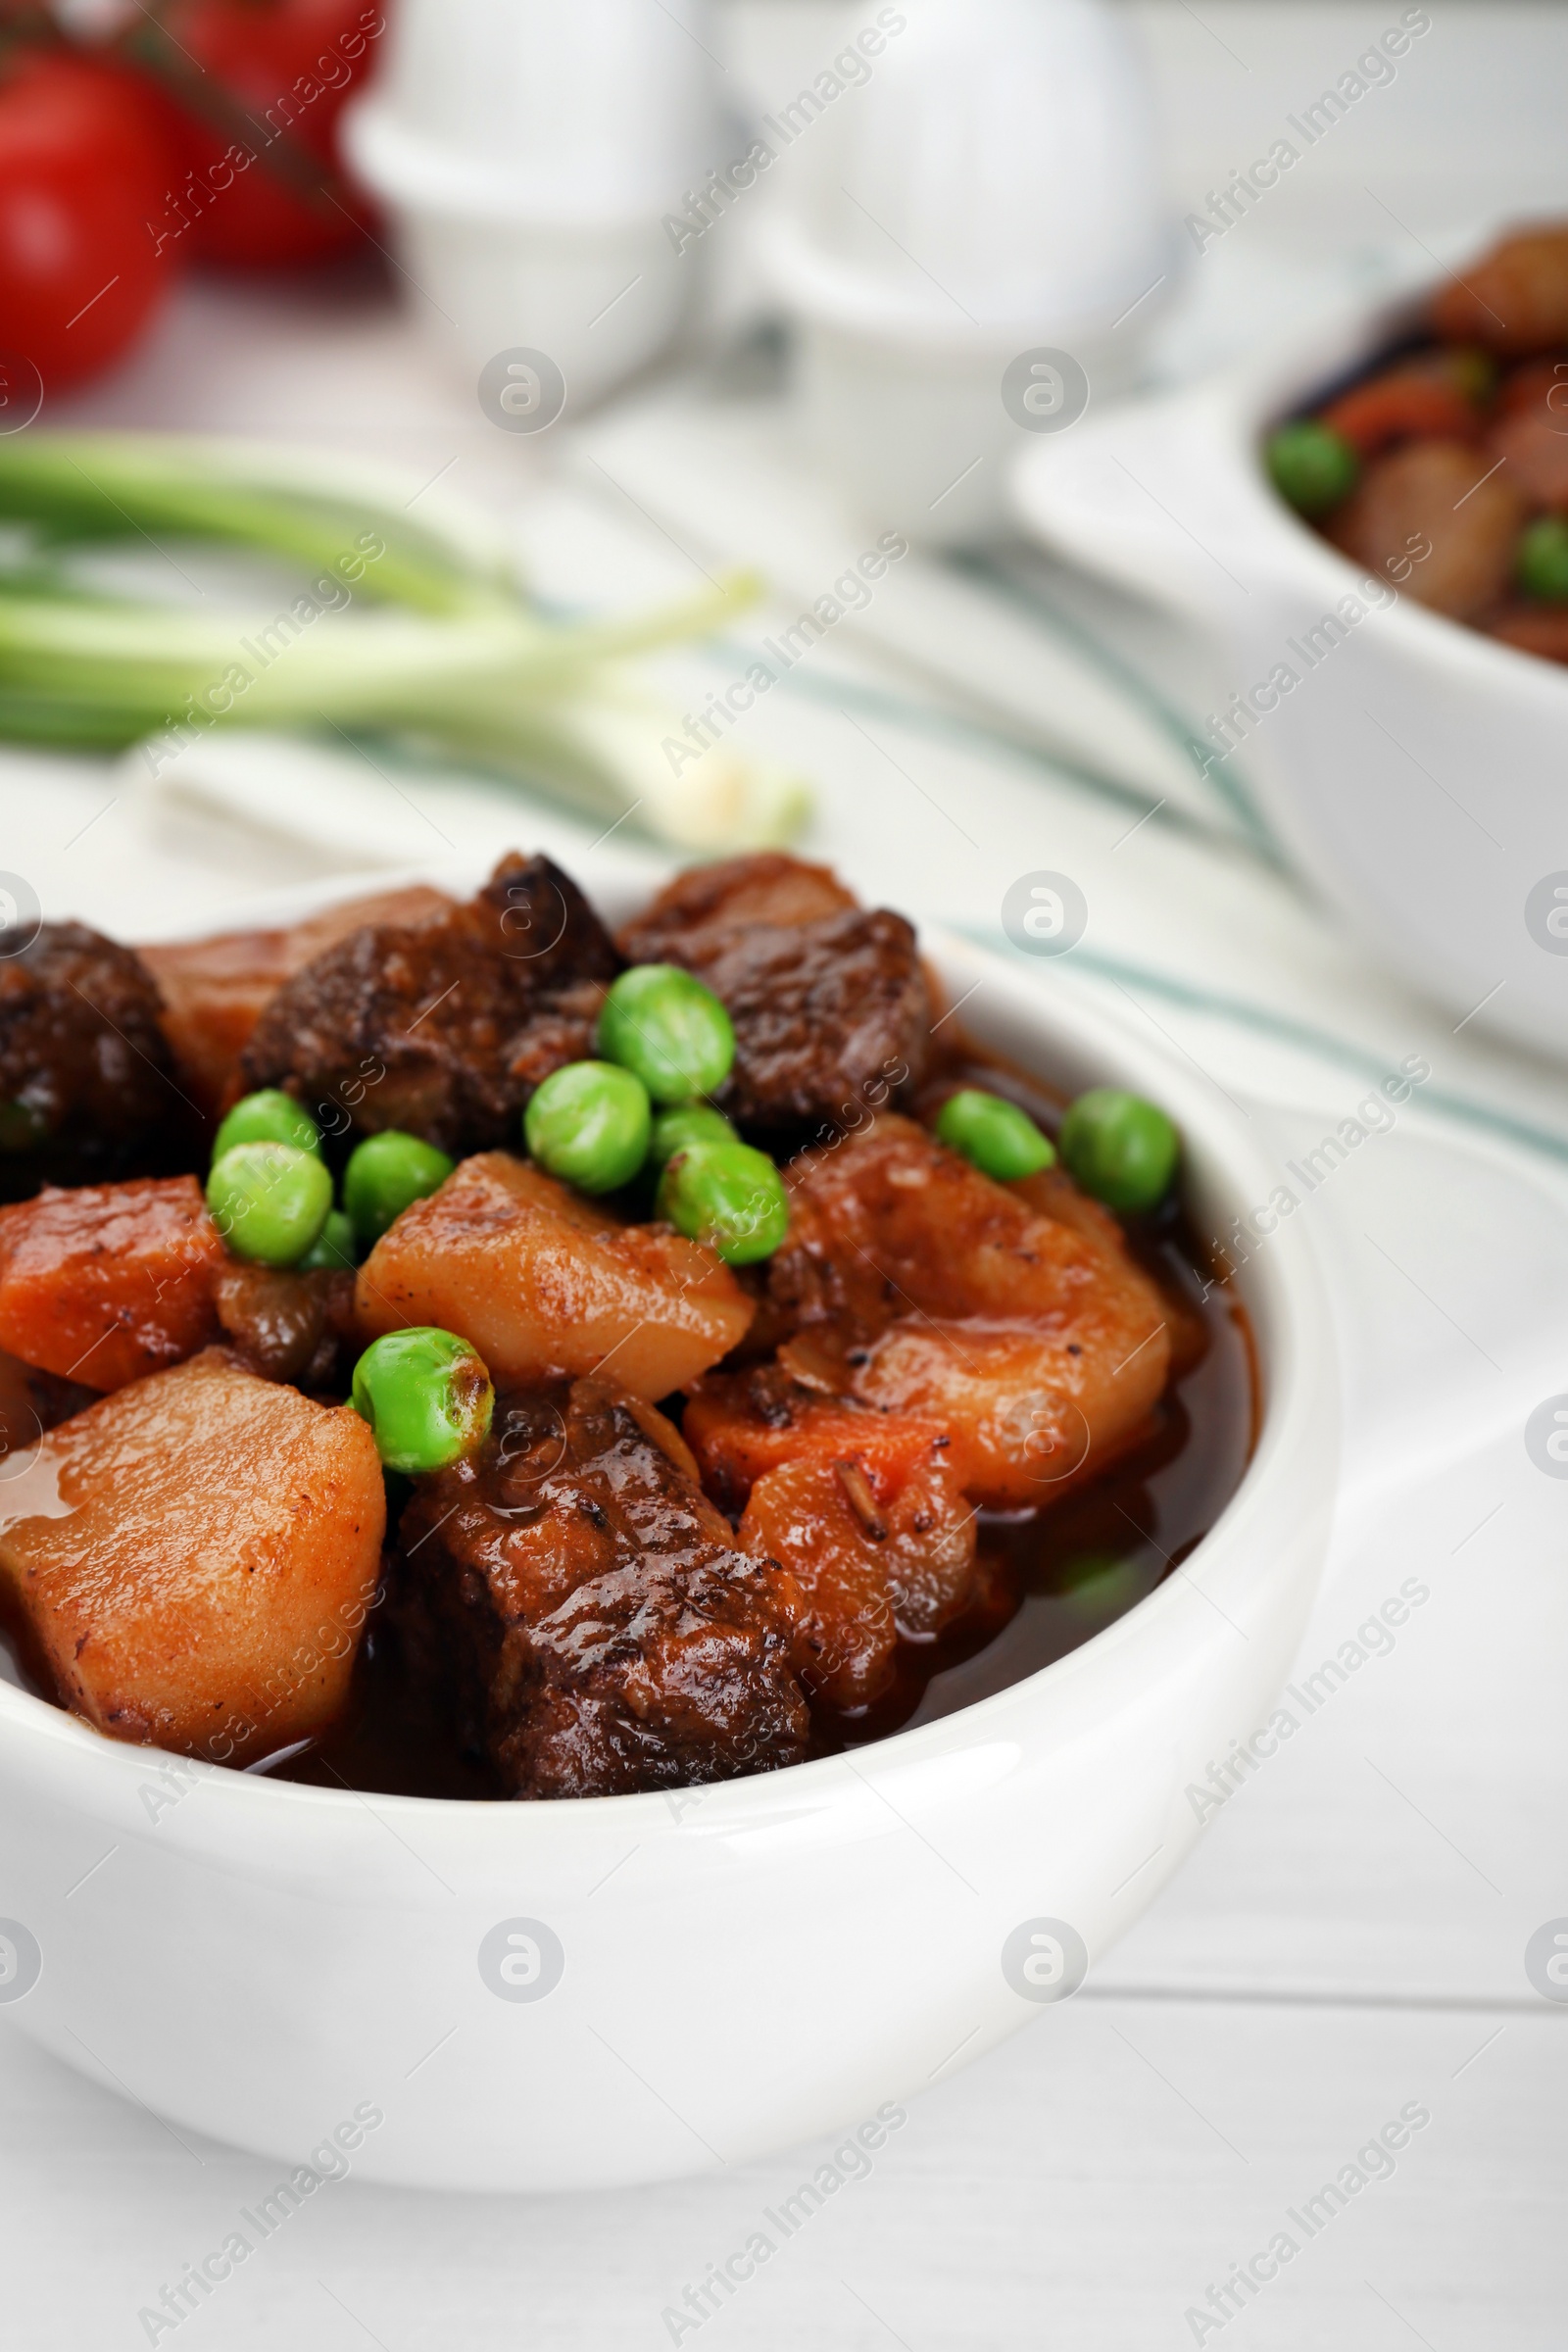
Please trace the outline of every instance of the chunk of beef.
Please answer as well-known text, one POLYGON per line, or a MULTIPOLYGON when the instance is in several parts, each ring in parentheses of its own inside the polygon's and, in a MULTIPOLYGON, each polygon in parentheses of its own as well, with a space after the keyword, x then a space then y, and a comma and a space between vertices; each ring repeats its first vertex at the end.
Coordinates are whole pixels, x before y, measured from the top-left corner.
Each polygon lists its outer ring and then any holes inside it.
POLYGON ((799 1328, 780 1355, 788 1365, 808 1344, 813 1381, 838 1387, 864 1404, 933 1422, 951 1437, 954 1469, 971 1501, 1004 1508, 1054 1502, 1143 1437, 1165 1383, 1171 1348, 1168 1313, 1154 1286, 1096 1218, 1070 1222, 990 1179, 909 1121, 891 1114, 840 1147, 805 1154, 790 1166, 792 1228, 769 1272, 775 1308, 799 1328))
POLYGON ((45 1191, 34 1200, 0 1209, 0 1348, 48 1372, 103 1393, 189 1358, 219 1335, 212 1292, 227 1256, 195 1177, 186 1176, 45 1191))
POLYGON ((1432 301, 1429 314, 1436 332, 1446 340, 1477 343, 1504 355, 1527 355, 1568 342, 1568 227, 1543 226, 1523 230, 1501 240, 1491 252, 1446 282, 1432 301))
POLYGON ((217 1315, 240 1364, 264 1379, 296 1384, 308 1391, 347 1394, 360 1345, 354 1310, 355 1278, 353 1272, 322 1267, 303 1272, 230 1259, 218 1275, 214 1293, 217 1315))
POLYGON ((858 902, 828 868, 780 852, 760 852, 686 869, 675 876, 621 935, 621 948, 631 962, 674 960, 668 943, 679 940, 701 954, 749 927, 797 928, 858 909, 858 902))
POLYGON ((1460 619, 1476 613, 1503 592, 1527 508, 1506 467, 1489 474, 1487 454, 1456 440, 1412 441, 1370 464, 1353 495, 1334 514, 1328 536, 1367 570, 1402 580, 1406 593, 1431 609, 1460 619))
POLYGON ((477 899, 418 924, 369 923, 328 948, 275 993, 254 1030, 240 1062, 245 1087, 283 1086, 333 1128, 412 1131, 458 1156, 514 1140, 522 1108, 538 1084, 562 1063, 588 1055, 605 988, 620 967, 613 944, 575 884, 546 858, 504 859, 477 899))
POLYGON ((1533 604, 1520 600, 1501 606, 1489 615, 1486 624, 1490 633, 1519 650, 1546 660, 1568 664, 1568 608, 1544 604, 1533 604))
POLYGON ((267 1005, 280 987, 339 940, 370 924, 414 927, 451 911, 451 896, 423 885, 344 901, 288 929, 233 932, 200 940, 143 947, 139 953, 162 992, 164 1032, 172 1048, 181 1083, 210 1120, 217 1120, 240 1093, 239 1058, 267 1005))
POLYGON ((747 1133, 778 1146, 817 1130, 855 1125, 872 1109, 918 1084, 928 1059, 931 1012, 912 927, 898 913, 861 909, 827 870, 768 852, 678 876, 621 935, 622 952, 634 962, 675 962, 698 973, 726 1005, 736 1032, 736 1065, 715 1101, 747 1133))
POLYGON ((97 1400, 95 1393, 80 1385, 62 1380, 0 1350, 0 1483, 13 1478, 28 1466, 36 1444, 47 1431, 97 1400))
POLYGON ((501 1152, 466 1160, 435 1194, 412 1205, 383 1236, 358 1274, 359 1324, 368 1337, 412 1325, 434 1324, 470 1340, 502 1388, 605 1371, 618 1386, 653 1400, 668 1395, 713 1365, 742 1339, 754 1313, 754 1302, 714 1252, 662 1225, 623 1224, 603 1203, 584 1200, 532 1164, 501 1152))
POLYGON ((323 1729, 344 1703, 360 1630, 377 1588, 385 1515, 383 1478, 372 1435, 353 1410, 321 1408, 291 1389, 255 1379, 220 1348, 211 1348, 190 1362, 122 1388, 51 1431, 21 1474, 0 1480, 0 1588, 25 1627, 33 1659, 70 1708, 110 1736, 227 1761, 257 1757, 323 1729))
POLYGON ((394 1608, 416 1654, 440 1658, 456 1686, 465 1736, 487 1752, 513 1793, 525 1797, 586 1796, 676 1788, 784 1766, 806 1752, 808 1705, 793 1667, 795 1595, 779 1568, 737 1548, 728 1523, 702 1493, 680 1435, 653 1408, 598 1381, 515 1393, 499 1400, 492 1434, 476 1456, 421 1482, 402 1520, 394 1608))
POLYGON ((44 1182, 72 1184, 178 1165, 181 1147, 194 1131, 193 1109, 175 1082, 172 1057, 160 1026, 161 1003, 156 983, 136 954, 77 922, 45 924, 26 945, 23 932, 0 932, 0 1200, 24 1200, 44 1182))

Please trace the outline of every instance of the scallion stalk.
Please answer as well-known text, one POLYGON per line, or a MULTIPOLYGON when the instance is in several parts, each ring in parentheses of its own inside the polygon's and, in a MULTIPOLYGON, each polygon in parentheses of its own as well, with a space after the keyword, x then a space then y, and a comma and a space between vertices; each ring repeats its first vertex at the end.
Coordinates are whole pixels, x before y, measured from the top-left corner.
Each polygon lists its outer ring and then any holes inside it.
POLYGON ((597 813, 619 814, 633 804, 644 828, 695 850, 785 839, 807 812, 805 785, 741 760, 725 745, 672 762, 665 747, 684 727, 623 665, 637 656, 710 634, 759 593, 755 577, 739 574, 679 603, 615 618, 562 625, 542 615, 511 577, 503 544, 441 510, 416 523, 391 489, 305 456, 168 437, 29 434, 0 439, 0 520, 17 544, 0 569, 0 737, 55 748, 109 750, 149 743, 150 766, 213 727, 370 730, 524 777, 597 813), (251 613, 101 593, 71 568, 86 552, 150 542, 162 551, 190 542, 287 562, 304 575, 297 598, 251 613))

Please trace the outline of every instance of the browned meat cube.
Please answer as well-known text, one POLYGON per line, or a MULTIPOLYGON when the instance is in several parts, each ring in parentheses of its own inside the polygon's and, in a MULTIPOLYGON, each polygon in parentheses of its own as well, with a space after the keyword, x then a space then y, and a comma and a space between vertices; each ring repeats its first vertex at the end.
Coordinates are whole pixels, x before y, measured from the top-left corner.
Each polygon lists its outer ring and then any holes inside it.
POLYGON ((173 1053, 180 1080, 208 1118, 217 1120, 240 1092, 238 1060, 268 1004, 281 986, 340 939, 371 923, 411 927, 447 912, 454 904, 447 894, 422 885, 342 902, 289 929, 228 933, 207 939, 143 947, 140 956, 159 985, 164 1004, 163 1027, 173 1053))
POLYGON ((675 876, 622 934, 621 947, 630 961, 673 960, 666 953, 667 940, 677 937, 699 954, 728 942, 740 928, 761 925, 771 928, 799 927, 858 909, 858 903, 828 868, 802 860, 782 852, 760 852, 686 869, 675 876))
POLYGON ((178 1166, 178 1142, 194 1132, 193 1107, 177 1085, 160 1022, 162 1008, 157 985, 137 956, 79 923, 51 923, 21 948, 18 934, 0 934, 0 1200, 24 1200, 44 1182, 72 1184, 178 1166))
POLYGON ((272 996, 241 1057, 245 1087, 283 1086, 337 1130, 336 1105, 359 1131, 405 1129, 458 1156, 517 1140, 520 1112, 537 1085, 564 1062, 589 1055, 603 991, 620 966, 612 942, 575 884, 546 858, 503 861, 479 897, 434 920, 363 926, 318 956, 272 996))
POLYGON ((218 1318, 245 1368, 268 1380, 292 1382, 312 1392, 328 1390, 346 1394, 361 1345, 354 1310, 355 1278, 352 1271, 323 1268, 300 1271, 230 1259, 218 1275, 214 1295, 218 1318))
POLYGON ((1445 339, 1478 343, 1501 354, 1526 355, 1568 342, 1568 226, 1526 229, 1500 241, 1489 254, 1467 265, 1443 287, 1429 308, 1434 330, 1445 339))
POLYGON ((712 1251, 660 1224, 624 1224, 601 1202, 584 1200, 529 1162, 496 1152, 467 1159, 435 1194, 414 1204, 388 1230, 358 1273, 357 1307, 362 1330, 370 1338, 403 1327, 434 1324, 469 1340, 502 1389, 603 1371, 618 1385, 652 1400, 669 1395, 713 1365, 743 1339, 754 1312, 753 1300, 712 1251))
POLYGON ((53 1680, 62 1702, 107 1735, 228 1762, 258 1757, 322 1729, 344 1704, 360 1630, 376 1590, 385 1518, 382 1471, 370 1430, 351 1409, 328 1409, 248 1373, 216 1348, 183 1365, 124 1388, 53 1430, 26 1470, 0 1483, 0 1580, 25 1627, 36 1663, 53 1680))
POLYGON ((1334 516, 1328 532, 1336 544, 1369 570, 1399 580, 1407 594, 1431 609, 1460 619, 1479 612, 1501 593, 1509 577, 1527 508, 1506 467, 1487 473, 1496 461, 1461 442, 1430 440, 1411 442, 1369 465, 1358 487, 1334 516))
MULTIPOLYGON (((45 1432, 98 1399, 85 1386, 64 1381, 0 1350, 0 1458, 27 1456, 45 1432)), ((15 1462, 2 1476, 15 1476, 15 1462)))
POLYGON ((776 1146, 823 1127, 855 1127, 874 1108, 917 1085, 928 1061, 931 1010, 912 929, 900 914, 861 908, 827 870, 767 852, 678 876, 621 935, 622 951, 632 962, 676 962, 698 973, 724 1003, 736 1030, 736 1067, 715 1101, 743 1129, 776 1146))
POLYGON ((1506 605, 1488 616, 1488 632, 1517 649, 1546 660, 1568 663, 1568 607, 1517 602, 1506 605))
POLYGON ((653 1408, 600 1382, 584 1381, 514 1394, 499 1401, 493 1431, 479 1454, 421 1483, 401 1523, 396 1611, 421 1664, 439 1658, 455 1686, 463 1728, 471 1744, 483 1746, 514 1794, 533 1798, 597 1795, 677 1788, 779 1767, 806 1753, 808 1709, 793 1666, 795 1593, 781 1570, 737 1548, 728 1523, 702 1493, 680 1435, 653 1408))

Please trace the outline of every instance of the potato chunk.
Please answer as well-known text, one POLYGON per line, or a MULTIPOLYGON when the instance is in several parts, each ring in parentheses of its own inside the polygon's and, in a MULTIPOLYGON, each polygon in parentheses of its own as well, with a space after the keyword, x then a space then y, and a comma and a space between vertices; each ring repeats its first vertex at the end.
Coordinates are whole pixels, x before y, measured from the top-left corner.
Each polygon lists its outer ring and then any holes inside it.
POLYGON ((483 1357, 499 1390, 604 1372, 621 1388, 652 1401, 670 1394, 708 1369, 741 1340, 756 1310, 730 1270, 710 1251, 660 1225, 623 1225, 530 1164, 502 1152, 466 1159, 438 1192, 408 1209, 376 1246, 358 1277, 357 1314, 368 1337, 411 1325, 436 1324, 468 1340, 483 1357))
POLYGON ((102 1393, 181 1362, 219 1335, 212 1288, 227 1255, 193 1176, 42 1192, 35 1200, 0 1209, 0 1347, 32 1365, 102 1393))
POLYGON ((805 1328, 835 1325, 845 1392, 878 1410, 933 1423, 952 1437, 951 1462, 971 1501, 996 1508, 1051 1504, 1140 1439, 1165 1384, 1171 1353, 1170 1318, 1155 1287, 1133 1261, 1112 1223, 1060 1193, 998 1185, 908 1120, 886 1114, 860 1137, 791 1163, 792 1229, 769 1273, 773 1304, 805 1328))
POLYGON ((326 1408, 242 1370, 225 1350, 211 1348, 190 1362, 123 1389, 50 1432, 30 1468, 0 1485, 0 1577, 65 1704, 108 1736, 230 1762, 263 1755, 323 1729, 344 1703, 359 1632, 376 1590, 385 1518, 382 1473, 370 1430, 351 1410, 326 1408))
POLYGON ((952 1434, 952 1462, 968 1494, 984 1506, 1003 1509, 1053 1505, 1148 1434, 1149 1416, 1163 1385, 1170 1351, 1164 1330, 1138 1355, 1132 1340, 1122 1362, 1023 1322, 989 1327, 956 1319, 904 1318, 871 1347, 868 1363, 857 1377, 856 1394, 888 1412, 936 1419, 952 1434))

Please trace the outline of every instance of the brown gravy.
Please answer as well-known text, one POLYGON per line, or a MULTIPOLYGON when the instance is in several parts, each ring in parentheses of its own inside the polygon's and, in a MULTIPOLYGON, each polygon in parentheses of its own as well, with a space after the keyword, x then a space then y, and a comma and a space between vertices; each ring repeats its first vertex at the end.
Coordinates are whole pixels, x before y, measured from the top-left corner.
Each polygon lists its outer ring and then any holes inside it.
MULTIPOLYGON (((1158 1410, 1159 1426, 1143 1445, 1054 1511, 982 1515, 978 1597, 965 1616, 929 1642, 900 1644, 895 1682, 871 1706, 844 1716, 816 1708, 816 1754, 837 1752, 947 1715, 1016 1683, 1078 1646, 1151 1592, 1199 1544, 1238 1488, 1255 1443, 1259 1400, 1255 1352, 1244 1308, 1218 1281, 1178 1204, 1132 1224, 1128 1239, 1139 1261, 1198 1318, 1206 1341, 1199 1359, 1169 1385, 1158 1410)), ((503 1793, 482 1758, 461 1756, 453 1734, 402 1672, 395 1642, 371 1618, 348 1713, 321 1741, 270 1767, 277 1778, 377 1792, 496 1799, 503 1793)), ((1016 1100, 1053 1134, 1059 1124, 1064 1101, 1031 1077, 979 1056, 959 1042, 917 1105, 927 1115, 956 1084, 982 1084, 1016 1100)))

